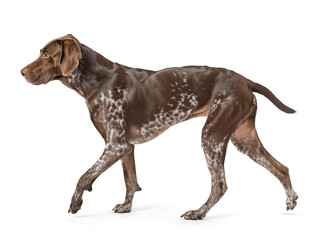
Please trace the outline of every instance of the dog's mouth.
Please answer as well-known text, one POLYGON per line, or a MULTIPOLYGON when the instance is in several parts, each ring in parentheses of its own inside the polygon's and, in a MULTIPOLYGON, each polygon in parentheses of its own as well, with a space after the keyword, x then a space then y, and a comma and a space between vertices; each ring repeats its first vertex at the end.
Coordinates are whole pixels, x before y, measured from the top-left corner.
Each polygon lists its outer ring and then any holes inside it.
POLYGON ((38 85, 43 83, 43 80, 41 80, 41 74, 33 72, 29 66, 26 67, 21 70, 22 77, 23 76, 26 80, 27 82, 32 84, 34 85, 38 85))
POLYGON ((42 83, 40 80, 40 75, 29 74, 25 76, 25 78, 27 81, 28 82, 34 85, 38 85, 42 83))

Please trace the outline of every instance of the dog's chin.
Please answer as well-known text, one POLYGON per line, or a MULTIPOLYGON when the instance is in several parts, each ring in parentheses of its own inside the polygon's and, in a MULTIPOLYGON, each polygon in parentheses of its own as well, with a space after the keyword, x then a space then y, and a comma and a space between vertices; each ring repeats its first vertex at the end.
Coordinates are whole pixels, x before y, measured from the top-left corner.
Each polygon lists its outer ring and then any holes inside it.
POLYGON ((51 80, 46 80, 42 79, 38 76, 26 76, 25 78, 27 82, 33 85, 37 85, 46 84, 51 80))

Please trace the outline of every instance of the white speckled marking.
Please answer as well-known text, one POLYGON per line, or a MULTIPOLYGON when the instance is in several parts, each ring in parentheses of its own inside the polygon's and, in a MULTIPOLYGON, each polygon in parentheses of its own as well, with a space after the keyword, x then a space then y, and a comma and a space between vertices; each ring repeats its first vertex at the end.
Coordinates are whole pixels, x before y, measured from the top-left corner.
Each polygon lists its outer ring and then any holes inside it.
POLYGON ((73 72, 67 76, 67 80, 70 85, 74 85, 78 84, 80 75, 77 70, 73 72))
POLYGON ((172 109, 167 112, 165 112, 163 108, 156 114, 148 122, 144 124, 137 130, 137 135, 141 137, 130 141, 130 143, 135 144, 145 142, 150 140, 154 138, 163 132, 170 127, 186 119, 197 107, 198 103, 194 94, 181 93, 176 97, 172 97, 166 106, 172 107, 176 106, 176 108, 172 109))
POLYGON ((106 131, 106 139, 105 150, 103 156, 98 160, 96 168, 100 168, 106 162, 109 157, 116 155, 120 155, 124 154, 127 146, 126 140, 125 125, 125 117, 123 107, 127 97, 127 91, 121 89, 117 89, 117 91, 122 97, 116 99, 113 95, 109 89, 106 93, 102 92, 100 94, 94 101, 94 105, 98 106, 98 110, 93 113, 94 120, 105 125, 106 131))
POLYGON ((224 146, 226 143, 226 139, 227 137, 224 138, 223 141, 218 142, 214 140, 208 136, 203 132, 202 148, 203 148, 206 159, 208 166, 214 167, 215 169, 218 165, 218 160, 220 160, 221 159, 223 154, 224 154, 224 146))

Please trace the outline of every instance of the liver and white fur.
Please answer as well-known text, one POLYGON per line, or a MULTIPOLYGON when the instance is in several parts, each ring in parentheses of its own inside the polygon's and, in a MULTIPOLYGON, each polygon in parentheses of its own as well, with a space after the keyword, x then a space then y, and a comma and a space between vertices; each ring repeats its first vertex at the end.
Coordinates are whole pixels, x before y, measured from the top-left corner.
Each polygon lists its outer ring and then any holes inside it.
POLYGON ((114 211, 119 213, 131 211, 134 192, 141 190, 137 182, 134 158, 134 145, 146 142, 156 137, 175 124, 195 117, 206 116, 207 120, 202 131, 202 144, 208 168, 211 175, 211 189, 209 198, 199 209, 188 211, 181 216, 187 219, 202 219, 216 202, 223 196, 227 189, 225 177, 224 164, 227 145, 230 139, 239 150, 267 169, 279 179, 285 190, 287 198, 286 202, 288 211, 296 206, 297 195, 292 188, 288 169, 271 156, 264 148, 257 135, 255 128, 255 119, 257 104, 253 91, 264 95, 277 107, 284 112, 293 113, 292 109, 284 105, 270 90, 259 84, 255 83, 236 73, 227 69, 202 66, 191 66, 153 71, 127 67, 110 61, 81 43, 70 34, 50 42, 42 49, 40 57, 21 71, 24 77, 31 83, 38 85, 57 79, 84 97, 90 112, 91 120, 105 141, 105 147, 102 155, 94 165, 79 179, 70 207, 69 211, 75 213, 81 208, 83 191, 91 191, 93 182, 107 169, 121 158, 126 186, 126 195, 124 203, 115 205, 114 211))

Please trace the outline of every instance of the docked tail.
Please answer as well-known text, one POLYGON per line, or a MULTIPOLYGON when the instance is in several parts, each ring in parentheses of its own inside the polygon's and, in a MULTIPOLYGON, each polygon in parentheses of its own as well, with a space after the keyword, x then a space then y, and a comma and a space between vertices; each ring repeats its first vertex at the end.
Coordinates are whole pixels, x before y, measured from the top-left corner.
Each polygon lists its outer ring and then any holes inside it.
POLYGON ((267 98, 278 108, 282 111, 286 113, 295 113, 296 111, 282 103, 270 90, 263 86, 257 83, 250 81, 250 85, 249 86, 252 91, 263 95, 267 98))

